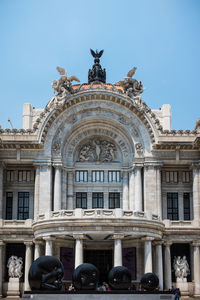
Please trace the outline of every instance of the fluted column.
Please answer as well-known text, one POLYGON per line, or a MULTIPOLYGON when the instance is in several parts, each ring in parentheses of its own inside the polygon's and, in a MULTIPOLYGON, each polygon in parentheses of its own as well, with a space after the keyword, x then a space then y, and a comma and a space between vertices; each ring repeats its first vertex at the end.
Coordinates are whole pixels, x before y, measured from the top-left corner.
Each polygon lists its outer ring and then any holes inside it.
POLYGON ((117 234, 113 236, 114 242, 114 267, 118 266, 122 266, 122 240, 124 237, 124 235, 117 235, 117 234))
POLYGON ((159 282, 160 290, 163 290, 163 267, 162 250, 162 242, 159 242, 159 241, 155 243, 156 253, 156 268, 155 272, 159 279, 159 282))
POLYGON ((24 287, 25 291, 29 291, 31 290, 29 285, 28 276, 29 270, 32 263, 32 242, 25 242, 24 244, 26 245, 25 260, 25 266, 24 283, 24 287))
POLYGON ((36 166, 35 180, 34 193, 34 219, 36 220, 39 213, 39 201, 40 185, 40 166, 36 166))
POLYGON ((193 165, 193 204, 194 220, 199 221, 200 215, 200 183, 199 168, 200 166, 198 165, 193 165))
POLYGON ((2 296, 3 280, 3 249, 4 245, 5 245, 3 241, 0 241, 0 298, 4 297, 2 296))
POLYGON ((135 173, 135 210, 138 211, 142 211, 142 180, 141 171, 142 167, 136 165, 134 169, 135 173))
POLYGON ((73 171, 71 170, 69 171, 68 172, 68 185, 67 192, 68 190, 67 201, 68 202, 67 205, 68 209, 71 210, 73 209, 73 171))
POLYGON ((128 179, 128 171, 123 171, 123 210, 128 210, 129 208, 128 202, 129 200, 129 194, 128 179))
POLYGON ((145 239, 144 237, 144 273, 152 272, 152 242, 154 238, 150 237, 146 237, 145 239))
POLYGON ((132 170, 129 174, 129 208, 130 210, 134 210, 135 207, 134 202, 135 201, 134 196, 135 191, 134 188, 134 171, 132 170))
POLYGON ((34 242, 35 246, 34 256, 34 260, 35 260, 41 256, 41 249, 42 241, 35 240, 34 242))
POLYGON ((195 286, 194 293, 196 297, 200 297, 200 243, 195 241, 193 244, 193 256, 194 264, 193 262, 194 268, 194 280, 195 286))
POLYGON ((80 234, 76 234, 78 235, 73 235, 73 236, 75 240, 75 268, 79 266, 79 265, 83 263, 83 243, 84 235, 80 234))
POLYGON ((62 191, 61 186, 62 188, 61 181, 61 175, 62 173, 61 166, 55 166, 55 170, 54 185, 54 211, 60 210, 61 208, 61 203, 62 191))
POLYGON ((171 289, 171 284, 172 280, 171 273, 171 254, 170 247, 172 243, 171 242, 167 242, 165 243, 164 256, 164 275, 165 273, 164 282, 164 287, 168 289, 171 289))
POLYGON ((53 241, 54 239, 50 236, 46 237, 43 237, 43 240, 45 240, 45 255, 53 256, 53 241))

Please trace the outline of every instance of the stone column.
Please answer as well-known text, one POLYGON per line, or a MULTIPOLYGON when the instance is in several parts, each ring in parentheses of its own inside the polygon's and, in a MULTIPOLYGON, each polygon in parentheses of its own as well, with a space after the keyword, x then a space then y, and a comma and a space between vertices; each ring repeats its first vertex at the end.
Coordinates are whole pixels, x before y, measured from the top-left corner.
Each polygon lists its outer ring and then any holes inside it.
POLYGON ((75 268, 79 266, 79 265, 83 263, 83 243, 84 235, 80 234, 76 234, 78 235, 73 235, 73 236, 75 240, 75 268))
POLYGON ((156 166, 156 196, 157 212, 158 216, 162 218, 162 198, 161 194, 162 196, 161 189, 161 168, 160 166, 156 166))
POLYGON ((163 290, 163 267, 162 250, 162 243, 161 241, 157 241, 156 243, 155 241, 156 255, 156 268, 155 272, 159 279, 159 282, 160 290, 163 290))
POLYGON ((45 241, 45 255, 53 256, 53 238, 50 236, 46 237, 43 237, 43 238, 45 241))
POLYGON ((3 269, 4 271, 3 266, 3 249, 4 245, 5 245, 3 241, 0 241, 0 298, 4 297, 2 296, 3 280, 3 269))
POLYGON ((25 262, 25 266, 24 283, 24 289, 25 291, 29 291, 31 290, 29 285, 28 276, 29 270, 32 263, 32 242, 24 242, 25 246, 26 244, 25 262))
POLYGON ((127 210, 129 209, 128 205, 129 195, 128 178, 128 171, 123 171, 123 210, 127 210))
POLYGON ((133 211, 135 207, 134 202, 135 201, 134 196, 135 191, 134 188, 134 171, 132 170, 129 174, 129 209, 133 211))
POLYGON ((74 209, 73 208, 73 171, 71 170, 69 171, 68 172, 68 184, 67 193, 68 191, 67 200, 67 208, 70 210, 74 209))
POLYGON ((122 240, 124 237, 124 235, 117 235, 117 234, 113 236, 114 242, 114 267, 118 266, 122 266, 122 240))
POLYGON ((48 212, 52 210, 52 168, 50 164, 48 165, 41 166, 40 171, 40 193, 39 212, 42 213, 48 212))
POLYGON ((142 211, 142 180, 141 171, 142 167, 136 165, 134 169, 135 173, 135 198, 134 196, 135 202, 135 210, 138 211, 142 211))
POLYGON ((35 240, 34 242, 35 246, 34 256, 34 260, 35 260, 41 256, 41 249, 42 241, 35 240))
POLYGON ((154 238, 150 237, 146 237, 145 239, 144 237, 144 273, 152 272, 152 246, 152 242, 154 238))
POLYGON ((3 163, 0 163, 0 219, 4 218, 3 217, 3 163))
POLYGON ((200 183, 199 168, 200 166, 198 165, 193 165, 193 206, 194 220, 199 221, 200 213, 200 183))
POLYGON ((198 242, 194 242, 193 245, 193 252, 194 268, 194 284, 195 282, 194 294, 196 297, 200 297, 200 248, 200 243, 198 242))
POLYGON ((171 289, 172 278, 171 275, 171 254, 170 247, 172 243, 171 242, 167 242, 165 243, 164 258, 164 275, 165 273, 164 282, 164 287, 168 289, 171 289))
POLYGON ((35 180, 34 195, 34 220, 36 220, 38 216, 39 212, 39 200, 40 184, 40 166, 36 166, 35 180))
POLYGON ((55 170, 54 185, 54 211, 62 210, 61 209, 61 203, 62 191, 61 186, 62 188, 61 182, 61 178, 62 178, 61 174, 62 170, 61 171, 61 166, 55 166, 55 170))

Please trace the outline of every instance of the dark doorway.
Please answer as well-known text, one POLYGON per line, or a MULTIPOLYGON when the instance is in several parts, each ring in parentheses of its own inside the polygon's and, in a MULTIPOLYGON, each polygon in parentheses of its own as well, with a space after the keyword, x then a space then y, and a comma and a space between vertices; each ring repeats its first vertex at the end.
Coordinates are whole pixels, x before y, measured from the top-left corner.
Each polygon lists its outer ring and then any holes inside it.
MULTIPOLYGON (((181 255, 181 259, 184 256, 186 256, 187 261, 189 265, 191 271, 190 254, 190 245, 188 244, 182 244, 176 243, 178 244, 172 244, 171 249, 171 259, 172 277, 172 282, 176 282, 175 274, 173 264, 175 255, 176 257, 181 255)), ((191 275, 190 273, 187 277, 187 281, 190 282, 191 280, 191 275)))
POLYGON ((84 262, 93 264, 98 268, 100 275, 100 279, 99 277, 100 283, 104 282, 108 282, 108 278, 107 277, 109 272, 113 265, 112 260, 112 250, 85 250, 84 253, 84 262))

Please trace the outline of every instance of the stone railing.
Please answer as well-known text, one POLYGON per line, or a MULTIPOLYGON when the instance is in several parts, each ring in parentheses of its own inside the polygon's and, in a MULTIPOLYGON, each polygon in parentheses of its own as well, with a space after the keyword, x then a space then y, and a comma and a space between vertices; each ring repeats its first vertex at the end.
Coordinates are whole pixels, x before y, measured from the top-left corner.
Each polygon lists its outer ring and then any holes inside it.
POLYGON ((11 220, 6 220, 0 219, 0 227, 17 227, 15 228, 22 227, 31 227, 33 222, 33 220, 32 219, 20 220, 15 220, 17 219, 11 220))
POLYGON ((160 219, 158 215, 153 214, 150 212, 137 211, 125 210, 125 211, 119 208, 115 209, 82 209, 66 210, 52 211, 44 213, 39 215, 37 220, 39 221, 51 219, 64 218, 74 219, 81 218, 81 219, 88 218, 119 218, 130 219, 128 218, 135 219, 144 219, 151 220, 160 221, 160 219))
POLYGON ((191 220, 170 220, 166 219, 164 220, 163 221, 163 222, 167 228, 174 227, 172 228, 177 227, 189 227, 187 226, 191 227, 194 227, 199 226, 199 221, 191 220))

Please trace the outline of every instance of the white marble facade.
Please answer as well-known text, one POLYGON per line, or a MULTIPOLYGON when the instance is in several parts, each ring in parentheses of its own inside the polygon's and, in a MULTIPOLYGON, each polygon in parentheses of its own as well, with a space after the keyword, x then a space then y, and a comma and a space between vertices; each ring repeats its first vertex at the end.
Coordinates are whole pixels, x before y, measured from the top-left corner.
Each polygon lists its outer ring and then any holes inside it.
POLYGON ((200 295, 200 240, 199 236, 200 228, 199 220, 200 208, 200 146, 199 142, 200 131, 175 131, 170 128, 171 117, 169 105, 165 105, 159 110, 151 110, 140 97, 130 98, 114 86, 104 84, 84 86, 60 103, 52 99, 44 109, 35 109, 29 103, 24 104, 23 119, 23 129, 15 131, 1 130, 0 140, 0 257, 2 268, 0 268, 0 295, 6 294, 6 253, 15 252, 15 244, 24 244, 24 258, 25 270, 24 289, 29 290, 27 275, 32 261, 42 255, 54 255, 60 258, 60 249, 65 246, 74 250, 74 267, 84 262, 84 250, 112 250, 112 266, 123 265, 123 249, 134 247, 135 251, 135 262, 136 276, 133 282, 138 283, 145 272, 155 272, 159 277, 161 289, 171 288, 173 279, 171 264, 173 254, 182 249, 189 249, 187 253, 191 269, 190 284, 190 292, 196 296, 200 295), (177 245, 177 249, 172 245, 177 245))

